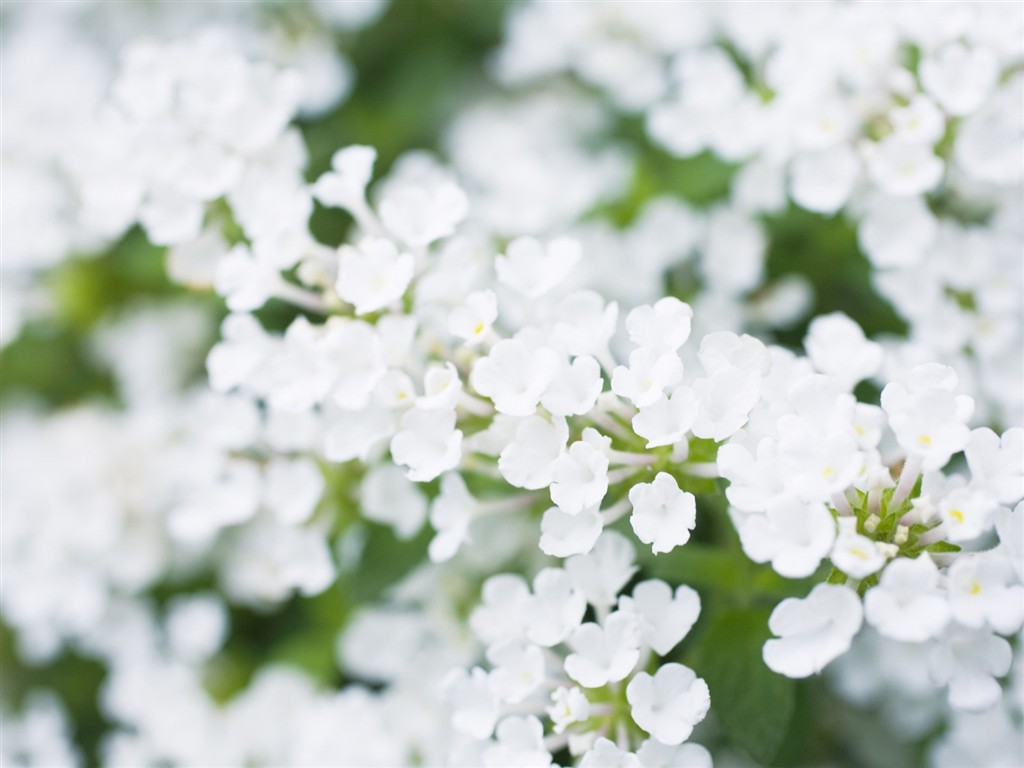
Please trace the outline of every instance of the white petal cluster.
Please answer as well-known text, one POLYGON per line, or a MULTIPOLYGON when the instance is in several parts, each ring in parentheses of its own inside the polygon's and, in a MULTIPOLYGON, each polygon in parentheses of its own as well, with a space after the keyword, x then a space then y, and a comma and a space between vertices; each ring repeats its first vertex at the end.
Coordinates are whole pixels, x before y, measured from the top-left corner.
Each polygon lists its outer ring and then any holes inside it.
MULTIPOLYGON (((532 591, 519 576, 494 575, 484 583, 482 604, 475 609, 470 621, 478 637, 486 644, 489 668, 455 669, 446 680, 446 693, 455 730, 479 742, 485 762, 507 746, 514 730, 517 748, 534 750, 517 756, 515 765, 548 765, 551 759, 541 735, 548 728, 585 764, 599 765, 617 747, 603 746, 607 726, 595 732, 591 716, 603 710, 604 692, 624 682, 631 721, 653 737, 638 747, 651 754, 683 743, 707 713, 710 701, 707 684, 690 669, 677 663, 663 664, 653 676, 642 670, 642 659, 653 653, 665 655, 684 639, 698 618, 701 602, 695 591, 683 585, 674 592, 664 581, 648 580, 635 585, 631 595, 618 595, 635 571, 633 547, 620 535, 606 531, 591 554, 570 557, 563 568, 545 568, 535 576, 532 591), (589 605, 596 613, 597 621, 583 621, 589 605), (514 713, 525 708, 536 713, 525 718, 514 713)), ((618 758, 639 765, 636 755, 623 751, 618 758)))

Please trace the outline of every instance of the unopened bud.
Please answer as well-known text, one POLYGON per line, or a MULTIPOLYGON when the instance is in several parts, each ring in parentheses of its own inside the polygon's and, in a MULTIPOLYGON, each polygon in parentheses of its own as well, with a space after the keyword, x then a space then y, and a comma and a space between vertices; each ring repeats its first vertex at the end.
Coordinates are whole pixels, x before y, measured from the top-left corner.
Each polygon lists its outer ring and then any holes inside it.
POLYGON ((900 548, 894 544, 882 542, 876 542, 876 548, 886 558, 891 559, 897 556, 900 548))
POLYGON ((874 533, 877 529, 881 519, 875 514, 871 514, 866 520, 864 524, 864 530, 869 533, 874 533))
POLYGON ((899 525, 896 530, 893 540, 894 544, 901 546, 907 542, 909 533, 909 528, 905 525, 899 525))

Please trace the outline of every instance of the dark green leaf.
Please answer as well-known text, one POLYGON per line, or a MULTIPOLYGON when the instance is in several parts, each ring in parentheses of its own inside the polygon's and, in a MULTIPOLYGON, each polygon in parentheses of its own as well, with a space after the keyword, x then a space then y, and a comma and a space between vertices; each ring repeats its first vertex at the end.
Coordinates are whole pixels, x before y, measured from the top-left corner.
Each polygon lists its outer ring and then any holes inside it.
POLYGON ((760 764, 769 765, 778 752, 788 729, 794 709, 795 695, 794 681, 774 673, 765 666, 761 656, 763 643, 770 635, 767 626, 768 611, 763 610, 726 612, 716 619, 703 637, 697 671, 707 681, 711 694, 711 707, 725 734, 760 764))

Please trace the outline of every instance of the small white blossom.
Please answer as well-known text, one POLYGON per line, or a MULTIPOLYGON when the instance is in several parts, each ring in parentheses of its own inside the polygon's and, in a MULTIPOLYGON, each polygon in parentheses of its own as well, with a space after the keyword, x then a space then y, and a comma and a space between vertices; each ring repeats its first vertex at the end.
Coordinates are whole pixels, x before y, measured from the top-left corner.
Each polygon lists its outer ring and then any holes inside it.
POLYGON ((339 250, 339 266, 336 290, 341 298, 355 306, 356 313, 361 315, 380 310, 397 302, 404 294, 412 279, 415 265, 413 255, 406 253, 400 253, 394 243, 384 238, 366 238, 356 247, 344 245, 339 250))
POLYGON ((563 512, 573 515, 588 507, 598 507, 607 492, 610 440, 590 427, 583 430, 582 439, 570 445, 567 451, 561 454, 552 467, 551 499, 563 512))
POLYGON ((617 612, 609 615, 603 626, 593 623, 587 623, 578 627, 569 638, 568 643, 573 652, 565 660, 565 673, 585 688, 601 688, 609 683, 622 680, 632 672, 639 658, 639 630, 633 618, 625 614, 617 612))
POLYGON ((633 486, 628 493, 633 510, 630 520, 634 531, 640 540, 651 545, 655 554, 667 552, 686 543, 696 523, 696 504, 694 495, 680 490, 674 478, 667 473, 659 472, 652 483, 641 483, 633 486))
POLYGON ((627 688, 627 697, 632 709, 632 718, 639 726, 665 745, 677 745, 688 739, 695 725, 703 720, 710 707, 710 696, 707 684, 689 668, 680 664, 670 663, 660 667, 653 676, 640 671, 630 682, 627 688))
POLYGON ((462 431, 455 428, 456 416, 455 411, 411 409, 402 417, 399 431, 391 440, 391 454, 396 463, 408 467, 408 478, 417 482, 430 481, 446 471, 457 467, 462 457, 462 431))
POLYGON ((878 585, 867 592, 864 599, 865 619, 882 634, 893 639, 908 642, 921 642, 937 636, 945 627, 949 620, 949 608, 945 595, 939 586, 939 572, 931 558, 925 553, 914 559, 901 558, 891 563, 882 574, 878 585))
POLYGON ((788 598, 775 607, 769 619, 769 628, 779 638, 766 641, 763 650, 764 661, 771 670, 792 678, 803 678, 819 672, 832 661, 847 651, 862 622, 863 614, 861 603, 855 592, 845 587, 829 584, 818 584, 805 599, 788 598))

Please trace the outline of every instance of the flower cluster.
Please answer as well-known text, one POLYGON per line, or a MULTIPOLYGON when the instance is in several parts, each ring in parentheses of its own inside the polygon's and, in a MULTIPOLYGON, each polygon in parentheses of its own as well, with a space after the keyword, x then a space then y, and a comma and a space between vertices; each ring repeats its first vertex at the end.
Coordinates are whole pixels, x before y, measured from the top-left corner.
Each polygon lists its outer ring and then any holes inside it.
POLYGON ((455 743, 451 765, 516 765, 550 767, 553 753, 565 749, 581 758, 580 766, 614 764, 646 766, 711 765, 705 748, 685 743, 711 706, 707 684, 688 667, 678 663, 652 664, 652 658, 666 656, 686 637, 700 613, 700 598, 690 587, 673 588, 657 579, 635 583, 630 596, 619 594, 635 573, 632 545, 617 532, 603 533, 591 553, 569 557, 562 568, 545 568, 536 575, 531 587, 519 576, 508 574, 491 577, 483 585, 482 604, 470 615, 470 624, 487 649, 486 656, 491 669, 453 669, 444 682, 445 697, 451 709, 454 728, 465 737, 455 743), (583 621, 589 609, 596 621, 583 621))

